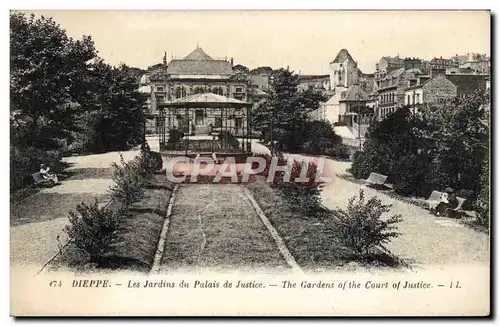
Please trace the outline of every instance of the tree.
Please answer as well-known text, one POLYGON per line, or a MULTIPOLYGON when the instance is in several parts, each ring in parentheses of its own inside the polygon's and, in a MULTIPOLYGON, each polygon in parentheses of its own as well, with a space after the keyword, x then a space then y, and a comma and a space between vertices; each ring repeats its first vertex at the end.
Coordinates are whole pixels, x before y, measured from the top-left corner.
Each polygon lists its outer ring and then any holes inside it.
POLYGON ((423 129, 427 137, 435 139, 435 161, 439 172, 447 176, 444 186, 448 185, 458 189, 464 189, 471 190, 475 197, 479 193, 480 185, 479 181, 484 159, 488 152, 488 143, 489 133, 487 125, 483 122, 487 117, 487 111, 490 99, 488 94, 478 92, 466 97, 458 97, 450 101, 438 103, 423 108, 422 119, 426 125, 423 129))
POLYGON ((85 77, 90 61, 98 56, 93 41, 87 36, 75 41, 67 36, 65 31, 50 18, 42 17, 36 19, 34 15, 27 17, 23 14, 14 12, 10 16, 10 82, 11 112, 15 111, 20 119, 26 122, 24 134, 16 134, 17 138, 13 139, 14 143, 26 146, 35 146, 39 148, 57 148, 57 139, 70 137, 70 131, 74 128, 73 117, 82 107, 77 103, 85 94, 85 77))
POLYGON ((304 123, 310 120, 309 113, 318 108, 319 102, 325 100, 324 96, 320 93, 313 90, 299 90, 299 76, 288 69, 281 68, 273 72, 270 85, 271 89, 270 96, 257 107, 254 113, 254 126, 261 131, 266 142, 270 142, 271 136, 279 148, 283 150, 292 151, 300 149, 303 140, 302 138, 305 128, 304 123))
POLYGON ((86 99, 86 106, 92 113, 86 116, 89 118, 82 124, 81 129, 91 133, 90 137, 91 141, 88 145, 92 151, 101 152, 112 150, 122 150, 134 145, 138 145, 143 139, 144 115, 143 105, 148 97, 138 91, 137 83, 134 75, 130 73, 130 68, 123 64, 118 67, 112 67, 100 60, 94 64, 91 76, 92 84, 92 91, 91 96, 86 99))
POLYGON ((408 108, 401 108, 380 122, 376 122, 370 126, 365 136, 364 152, 355 156, 351 171, 355 177, 366 179, 372 171, 386 175, 393 184, 396 191, 405 194, 420 194, 427 171, 432 168, 432 158, 431 154, 432 140, 425 137, 419 132, 424 126, 423 122, 412 115, 408 108))

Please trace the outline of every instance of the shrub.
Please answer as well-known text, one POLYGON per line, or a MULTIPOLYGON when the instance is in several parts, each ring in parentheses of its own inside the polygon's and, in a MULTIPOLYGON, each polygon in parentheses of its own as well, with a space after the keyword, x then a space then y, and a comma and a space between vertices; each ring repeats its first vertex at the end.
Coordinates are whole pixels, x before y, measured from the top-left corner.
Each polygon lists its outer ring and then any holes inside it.
POLYGON ((372 166, 368 161, 368 156, 363 152, 357 151, 359 152, 355 152, 352 165, 351 166, 350 171, 355 179, 365 179, 369 177, 370 173, 375 171, 372 171, 372 166))
POLYGON ((142 188, 146 183, 146 174, 141 162, 140 158, 137 157, 133 160, 129 162, 125 162, 122 155, 120 155, 121 165, 117 165, 114 161, 111 166, 114 168, 112 178, 115 184, 111 189, 112 196, 117 198, 127 205, 140 199, 141 199, 144 193, 142 188))
MULTIPOLYGON (((294 160, 290 175, 290 181, 285 183, 284 178, 285 172, 276 172, 274 178, 271 182, 272 186, 281 190, 289 204, 298 210, 308 215, 314 215, 321 211, 320 206, 320 189, 323 183, 314 181, 316 180, 317 164, 310 162, 308 165, 306 176, 309 180, 306 182, 295 181, 300 175, 302 167, 301 163, 294 160)), ((259 154, 255 156, 263 157, 266 161, 266 167, 260 174, 268 178, 271 165, 272 157, 266 154, 259 154)), ((283 155, 279 155, 277 166, 285 166, 287 162, 283 155)), ((252 168, 256 169, 256 164, 252 168)))
POLYGON ((76 207, 76 212, 72 211, 69 214, 69 225, 65 226, 65 231, 73 240, 76 246, 88 253, 92 261, 97 261, 100 255, 104 253, 109 245, 118 226, 120 211, 115 211, 104 208, 99 208, 97 198, 94 203, 89 205, 83 202, 76 207))
POLYGON ((400 215, 394 215, 385 220, 381 216, 390 211, 390 205, 383 205, 379 198, 373 197, 365 202, 364 191, 360 189, 359 198, 355 196, 350 199, 346 210, 340 209, 334 211, 331 218, 327 220, 329 231, 333 233, 338 240, 340 245, 352 256, 359 258, 364 258, 373 253, 373 249, 380 249, 386 252, 389 252, 385 245, 393 239, 401 235, 394 230, 398 227, 394 226, 402 220, 400 215))

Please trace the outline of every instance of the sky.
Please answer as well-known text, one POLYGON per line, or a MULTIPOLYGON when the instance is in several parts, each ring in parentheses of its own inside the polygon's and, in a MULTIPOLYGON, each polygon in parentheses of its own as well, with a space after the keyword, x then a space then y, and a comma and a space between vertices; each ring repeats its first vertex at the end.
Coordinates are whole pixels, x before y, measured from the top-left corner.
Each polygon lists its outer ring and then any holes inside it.
POLYGON ((80 38, 84 35, 91 35, 102 58, 114 65, 123 62, 130 66, 142 68, 161 62, 165 51, 169 61, 172 56, 179 58, 186 56, 198 45, 208 54, 215 58, 233 57, 235 63, 243 64, 251 69, 259 66, 288 67, 303 74, 329 74, 329 64, 342 48, 346 48, 364 73, 372 73, 375 69, 375 63, 383 56, 417 57, 430 60, 434 57, 448 58, 456 54, 465 54, 469 52, 490 54, 490 13, 486 11, 188 11, 115 11, 24 11, 51 17, 73 38, 80 38))

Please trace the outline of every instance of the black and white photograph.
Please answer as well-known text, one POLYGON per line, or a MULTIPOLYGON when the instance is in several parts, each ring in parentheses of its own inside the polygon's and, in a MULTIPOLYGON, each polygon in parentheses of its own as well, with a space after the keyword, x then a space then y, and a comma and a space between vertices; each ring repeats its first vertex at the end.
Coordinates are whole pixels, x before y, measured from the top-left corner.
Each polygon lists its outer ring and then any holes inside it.
POLYGON ((10 314, 16 316, 490 316, 490 257, 491 12, 487 10, 381 11, 285 10, 9 10, 10 100, 10 314))

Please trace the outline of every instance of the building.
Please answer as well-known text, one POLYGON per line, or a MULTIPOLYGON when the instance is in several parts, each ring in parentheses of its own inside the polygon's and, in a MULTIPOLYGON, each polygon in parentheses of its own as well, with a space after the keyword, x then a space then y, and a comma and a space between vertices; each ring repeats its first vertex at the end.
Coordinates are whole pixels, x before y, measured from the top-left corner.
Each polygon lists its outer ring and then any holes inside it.
POLYGON ((478 91, 483 92, 487 90, 489 86, 489 76, 485 75, 471 74, 451 74, 445 73, 445 69, 438 72, 434 70, 431 74, 430 78, 424 79, 419 79, 417 83, 408 87, 405 91, 405 105, 410 105, 436 102, 436 101, 449 99, 458 96, 466 96, 478 91))
POLYGON ((408 106, 425 103, 430 103, 435 102, 439 100, 453 98, 457 96, 457 86, 447 79, 445 75, 440 74, 431 78, 420 84, 408 87, 405 91, 405 100, 404 104, 408 106))
POLYGON ((323 90, 325 91, 330 89, 330 76, 328 75, 299 75, 299 86, 298 84, 299 89, 306 90, 308 89, 323 90))
POLYGON ((434 58, 430 61, 431 67, 431 69, 443 69, 454 68, 459 67, 459 66, 458 62, 452 59, 446 59, 441 57, 439 58, 434 58))
POLYGON ((158 133, 158 129, 161 125, 158 108, 159 104, 176 100, 195 94, 207 93, 207 92, 239 100, 245 102, 249 100, 248 96, 249 76, 245 72, 244 66, 237 65, 235 70, 233 70, 233 59, 230 60, 213 58, 204 52, 202 48, 197 46, 192 52, 185 57, 180 59, 173 59, 168 63, 166 53, 162 64, 149 67, 147 76, 143 76, 141 87, 149 85, 150 89, 149 107, 150 111, 147 127, 149 132, 158 133))
POLYGON ((375 83, 375 87, 376 89, 380 88, 381 81, 384 79, 389 72, 399 69, 404 67, 404 60, 398 56, 394 57, 385 56, 380 59, 378 63, 376 63, 374 75, 375 83))
POLYGON ((323 119, 335 124, 336 123, 344 123, 350 125, 357 120, 356 115, 357 117, 358 108, 365 108, 370 99, 367 93, 358 85, 352 85, 350 88, 336 87, 336 93, 325 102, 320 103, 320 108, 319 110, 323 116, 323 119))
POLYGON ((269 84, 270 78, 273 72, 273 68, 265 66, 267 67, 259 67, 254 69, 250 71, 250 83, 252 87, 256 87, 260 89, 267 89, 269 88, 269 84))
POLYGON ((347 50, 348 49, 341 49, 333 61, 330 62, 330 87, 333 89, 338 86, 349 87, 354 84, 358 82, 358 77, 359 72, 357 64, 347 50))
POLYGON ((411 86, 411 81, 418 80, 418 77, 424 75, 422 70, 414 68, 407 70, 404 67, 388 72, 385 77, 379 81, 379 87, 377 90, 378 97, 376 110, 375 114, 378 119, 383 119, 388 115, 394 112, 399 108, 403 106, 405 102, 405 93, 407 88, 411 86))

